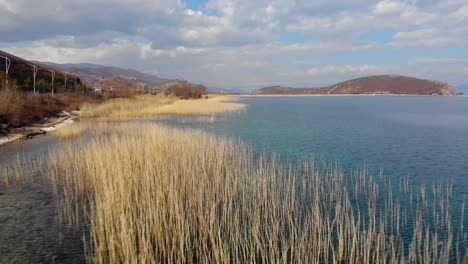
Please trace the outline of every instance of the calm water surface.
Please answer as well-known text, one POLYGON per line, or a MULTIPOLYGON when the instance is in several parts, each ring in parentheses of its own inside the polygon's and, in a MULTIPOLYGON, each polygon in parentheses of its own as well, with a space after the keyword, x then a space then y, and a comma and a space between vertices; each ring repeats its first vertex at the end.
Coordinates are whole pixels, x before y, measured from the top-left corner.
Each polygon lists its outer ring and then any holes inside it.
MULTIPOLYGON (((377 175, 382 168, 385 175, 396 182, 402 177, 408 177, 413 185, 428 184, 441 181, 453 182, 453 203, 455 208, 460 207, 468 188, 468 97, 357 97, 243 97, 237 100, 248 105, 247 109, 241 112, 210 117, 167 117, 141 120, 135 122, 155 122, 186 129, 199 129, 219 135, 241 140, 251 145, 256 153, 277 154, 283 159, 294 159, 300 156, 305 156, 339 162, 347 175, 353 170, 367 166, 371 174, 377 175)), ((7 235, 0 239, 0 254, 9 254, 7 261, 19 256, 28 260, 76 263, 83 260, 79 233, 63 233, 54 219, 55 205, 50 193, 40 187, 12 189, 5 189, 0 187, 0 232, 7 235), (21 223, 32 218, 38 219, 30 223, 21 228, 21 223)), ((16 143, 0 147, 0 169, 21 157, 27 161, 47 160, 48 151, 68 143, 59 143, 52 134, 26 142, 16 143)), ((454 214, 454 219, 461 217, 454 214)))
POLYGON ((463 195, 468 192, 468 97, 379 97, 351 96, 345 97, 245 97, 239 100, 248 105, 248 109, 239 114, 230 114, 220 120, 211 124, 204 122, 187 122, 181 123, 173 120, 166 123, 180 127, 188 128, 197 127, 216 134, 243 140, 251 144, 256 152, 276 153, 283 157, 311 156, 339 162, 346 171, 361 168, 366 165, 374 175, 382 168, 386 176, 397 179, 408 177, 415 184, 431 184, 435 181, 449 180, 454 182, 454 194, 463 195))

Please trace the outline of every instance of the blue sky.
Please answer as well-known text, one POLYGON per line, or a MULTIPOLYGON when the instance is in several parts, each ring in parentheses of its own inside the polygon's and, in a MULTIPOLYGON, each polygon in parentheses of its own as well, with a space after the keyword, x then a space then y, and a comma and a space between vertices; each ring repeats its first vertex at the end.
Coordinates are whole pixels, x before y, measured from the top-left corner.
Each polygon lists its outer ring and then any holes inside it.
POLYGON ((207 1, 203 0, 194 0, 192 1, 188 0, 184 0, 186 1, 182 1, 187 8, 194 10, 203 10, 205 5, 206 5, 207 1))
POLYGON ((444 81, 457 85, 468 83, 468 0, 356 0, 352 1, 324 0, 256 0, 183 0, 90 0, 86 1, 64 0, 0 0, 0 49, 28 59, 64 63, 95 63, 136 69, 169 78, 181 78, 215 87, 243 87, 251 89, 273 84, 302 87, 322 86, 352 78, 380 74, 399 74, 444 81))

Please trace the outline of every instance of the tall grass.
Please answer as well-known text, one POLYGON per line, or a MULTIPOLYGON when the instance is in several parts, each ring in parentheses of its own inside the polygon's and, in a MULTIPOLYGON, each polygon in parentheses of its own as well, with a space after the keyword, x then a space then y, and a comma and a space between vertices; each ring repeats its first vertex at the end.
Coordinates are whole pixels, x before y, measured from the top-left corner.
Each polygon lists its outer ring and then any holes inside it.
POLYGON ((179 100, 171 104, 163 105, 159 110, 158 114, 181 115, 205 115, 209 114, 229 112, 242 110, 246 107, 244 104, 232 102, 226 102, 231 98, 227 96, 211 95, 209 99, 187 100, 179 100))
POLYGON ((49 178, 45 177, 44 168, 47 168, 47 164, 40 156, 36 159, 32 159, 21 156, 17 156, 9 162, 1 164, 0 169, 0 188, 4 187, 13 186, 25 186, 29 184, 42 184, 45 182, 49 182, 49 178))
POLYGON ((210 97, 210 99, 180 100, 176 96, 155 95, 140 95, 133 98, 123 98, 111 99, 99 104, 85 104, 81 109, 81 116, 86 117, 105 117, 122 118, 138 116, 173 114, 187 115, 194 114, 208 114, 231 111, 242 109, 244 105, 236 103, 223 102, 228 97, 210 97))
POLYGON ((85 133, 89 126, 88 124, 85 124, 81 122, 73 122, 72 124, 61 127, 55 132, 55 135, 61 140, 65 140, 78 138, 80 136, 84 133, 85 133))
POLYGON ((424 263, 466 262, 466 234, 455 234, 451 216, 451 185, 434 185, 431 192, 424 187, 414 191, 404 179, 395 195, 391 183, 383 177, 371 178, 364 169, 346 178, 337 165, 304 160, 297 165, 283 164, 274 158, 255 158, 248 146, 226 139, 195 131, 181 131, 153 125, 101 127, 102 135, 90 141, 76 142, 52 153, 49 165, 49 175, 56 194, 64 208, 63 221, 77 225, 83 216, 90 224, 89 260, 98 263, 424 263))

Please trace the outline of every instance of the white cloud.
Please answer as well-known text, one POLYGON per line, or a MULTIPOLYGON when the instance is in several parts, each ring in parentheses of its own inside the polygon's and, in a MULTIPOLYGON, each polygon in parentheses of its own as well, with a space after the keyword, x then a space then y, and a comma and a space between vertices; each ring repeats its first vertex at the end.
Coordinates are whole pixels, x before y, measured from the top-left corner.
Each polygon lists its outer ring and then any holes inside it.
POLYGON ((440 47, 463 42, 464 39, 452 34, 443 34, 442 30, 434 28, 429 28, 427 29, 422 29, 413 31, 405 32, 399 32, 393 35, 394 42, 390 43, 391 46, 410 46, 433 47, 440 47))
POLYGON ((424 63, 445 64, 461 64, 465 63, 468 64, 468 59, 460 58, 433 58, 427 57, 425 58, 419 58, 412 60, 412 63, 416 63, 416 64, 420 63, 424 63))
MULTIPOLYGON (((0 43, 6 50, 29 59, 59 62, 89 62, 135 68, 144 71, 156 69, 161 76, 182 78, 215 86, 248 86, 272 83, 285 84, 330 84, 337 79, 359 75, 397 71, 395 67, 421 75, 435 75, 435 64, 456 64, 449 61, 433 62, 410 62, 411 58, 399 54, 390 67, 385 65, 388 58, 406 48, 418 47, 429 53, 455 48, 466 47, 468 42, 468 6, 466 0, 434 0, 428 1, 404 0, 359 0, 349 1, 327 0, 210 0, 198 10, 189 9, 181 0, 172 1, 162 0, 82 0, 45 0, 38 2, 34 0, 0 0, 0 43), (393 35, 392 43, 387 44, 389 35, 393 35), (403 67, 408 63, 419 67, 403 67), (383 60, 376 63, 376 54, 383 60)), ((453 70, 447 77, 455 80, 463 75, 453 70)))
POLYGON ((404 9, 405 5, 404 3, 390 0, 385 0, 377 3, 373 10, 374 14, 381 15, 388 14, 392 14, 401 12, 404 9))
POLYGON ((394 39, 401 40, 414 40, 424 38, 431 37, 435 34, 436 30, 433 28, 428 28, 430 29, 424 29, 406 32, 399 32, 394 35, 394 39))
POLYGON ((429 24, 437 19, 438 16, 435 14, 418 10, 416 7, 409 7, 404 10, 400 16, 401 20, 407 24, 412 25, 425 25, 429 24))
POLYGON ((449 15, 453 17, 458 21, 456 22, 460 22, 467 21, 468 19, 468 6, 466 5, 463 6, 459 8, 451 14, 449 15))
POLYGON ((369 75, 382 74, 388 72, 389 68, 371 65, 330 65, 326 66, 320 67, 315 67, 308 70, 308 74, 316 76, 327 75, 344 75, 365 76, 369 75))
POLYGON ((357 22, 352 16, 345 12, 340 14, 336 18, 310 17, 300 17, 296 23, 287 26, 287 30, 291 32, 299 31, 303 32, 324 34, 326 35, 331 34, 335 34, 348 32, 354 28, 357 22))

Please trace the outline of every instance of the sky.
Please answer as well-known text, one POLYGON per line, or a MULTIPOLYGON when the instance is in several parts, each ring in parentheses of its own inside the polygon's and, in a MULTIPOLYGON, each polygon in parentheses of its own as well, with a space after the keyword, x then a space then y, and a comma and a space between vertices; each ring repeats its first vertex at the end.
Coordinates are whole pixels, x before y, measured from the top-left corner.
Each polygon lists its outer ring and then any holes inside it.
POLYGON ((93 63, 134 69, 167 78, 179 78, 213 87, 252 89, 270 85, 278 85, 298 87, 315 87, 328 85, 348 79, 377 74, 400 74, 448 82, 456 86, 468 83, 468 0, 384 0, 380 1, 364 0, 254 0, 112 0, 0 0, 0 49, 26 59, 59 63, 93 63))

